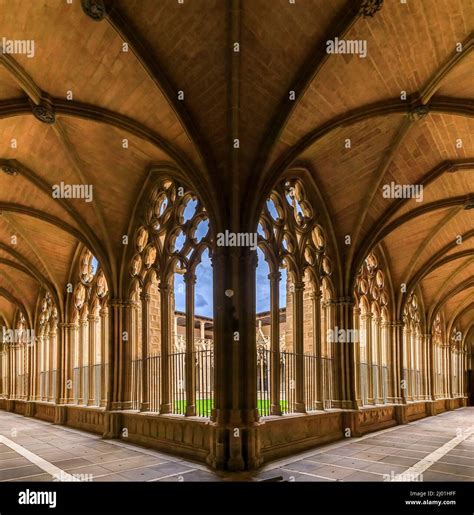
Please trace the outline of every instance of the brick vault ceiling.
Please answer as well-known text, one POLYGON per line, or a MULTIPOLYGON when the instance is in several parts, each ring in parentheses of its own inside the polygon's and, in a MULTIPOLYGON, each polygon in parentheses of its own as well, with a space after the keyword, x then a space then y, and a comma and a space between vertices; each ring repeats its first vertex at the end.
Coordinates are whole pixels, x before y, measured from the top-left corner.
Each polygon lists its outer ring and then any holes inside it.
POLYGON ((474 319, 474 210, 464 209, 473 197, 473 39, 474 11, 470 0, 421 0, 404 4, 387 0, 373 17, 360 15, 361 2, 350 0, 229 0, 161 0, 122 0, 106 3, 106 17, 96 22, 84 13, 79 2, 0 0, 0 36, 14 40, 35 40, 35 57, 20 54, 0 56, 0 211, 0 316, 11 320, 20 303, 33 313, 41 286, 63 292, 78 245, 88 245, 102 262, 110 262, 110 282, 117 281, 122 235, 127 232, 136 201, 151 166, 163 162, 180 167, 201 195, 217 225, 224 227, 231 217, 228 206, 240 212, 242 227, 253 228, 263 201, 280 174, 290 167, 306 168, 317 183, 332 223, 331 230, 342 260, 341 291, 348 290, 351 278, 370 248, 378 244, 387 258, 394 285, 405 283, 418 286, 427 312, 443 307, 446 318, 469 327, 474 319), (61 182, 94 184, 94 201, 54 200, 50 187, 61 182), (383 185, 393 183, 424 185, 424 201, 385 198, 380 194, 383 185), (366 40, 367 56, 325 53, 327 39, 366 40), (45 123, 33 115, 32 105, 55 110, 55 123, 45 123), (235 135, 239 140, 238 157, 232 145, 235 135), (344 236, 351 235, 352 245, 344 245, 344 236))

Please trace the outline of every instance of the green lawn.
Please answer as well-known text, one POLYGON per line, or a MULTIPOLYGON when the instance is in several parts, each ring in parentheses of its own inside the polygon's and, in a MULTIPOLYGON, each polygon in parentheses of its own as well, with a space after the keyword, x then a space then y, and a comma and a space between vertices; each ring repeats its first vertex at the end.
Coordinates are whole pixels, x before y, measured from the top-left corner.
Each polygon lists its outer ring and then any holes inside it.
MULTIPOLYGON (((214 405, 214 399, 197 399, 196 402, 196 409, 198 414, 202 416, 210 416, 214 405)), ((264 414, 269 413, 270 407, 270 400, 265 400, 259 399, 257 402, 257 408, 260 415, 264 414)), ((185 413, 186 409, 186 401, 174 401, 174 409, 175 413, 185 413)), ((288 408, 288 402, 281 400, 280 404, 282 411, 286 412, 288 408)))

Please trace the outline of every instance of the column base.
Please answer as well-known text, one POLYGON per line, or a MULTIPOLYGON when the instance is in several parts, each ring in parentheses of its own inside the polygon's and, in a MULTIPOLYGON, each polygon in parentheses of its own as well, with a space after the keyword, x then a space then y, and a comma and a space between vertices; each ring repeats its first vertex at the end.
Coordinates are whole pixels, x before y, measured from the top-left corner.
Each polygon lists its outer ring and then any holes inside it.
POLYGON ((297 413, 306 413, 306 409, 305 404, 304 402, 296 402, 294 406, 296 414, 297 413))
POLYGON ((170 403, 160 404, 160 414, 171 414, 172 412, 172 404, 170 403))
POLYGON ((276 416, 281 416, 282 414, 281 408, 279 404, 272 404, 270 408, 270 414, 276 416))
POLYGON ((188 404, 186 408, 185 416, 188 417, 196 416, 196 408, 195 404, 188 404))

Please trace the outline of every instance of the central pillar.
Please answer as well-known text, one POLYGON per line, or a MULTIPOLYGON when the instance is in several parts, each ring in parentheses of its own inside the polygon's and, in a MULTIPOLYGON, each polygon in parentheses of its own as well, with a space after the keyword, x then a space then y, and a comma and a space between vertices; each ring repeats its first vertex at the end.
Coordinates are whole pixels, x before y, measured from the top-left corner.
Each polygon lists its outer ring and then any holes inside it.
POLYGON ((334 331, 335 336, 334 340, 338 350, 336 356, 338 361, 340 389, 340 407, 344 409, 357 409, 360 405, 360 400, 357 399, 357 376, 356 369, 357 365, 355 348, 358 338, 354 331, 354 302, 352 297, 342 297, 337 300, 336 327, 334 331), (339 336, 341 328, 345 336, 341 339, 339 336))

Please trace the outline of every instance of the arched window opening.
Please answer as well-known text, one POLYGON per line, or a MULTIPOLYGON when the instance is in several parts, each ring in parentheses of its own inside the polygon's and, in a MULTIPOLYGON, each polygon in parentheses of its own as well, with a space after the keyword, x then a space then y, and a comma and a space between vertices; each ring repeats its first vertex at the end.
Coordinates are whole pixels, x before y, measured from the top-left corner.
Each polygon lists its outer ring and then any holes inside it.
POLYGON ((358 363, 359 377, 358 381, 359 397, 363 405, 380 404, 386 403, 389 395, 390 374, 387 326, 389 325, 388 316, 388 309, 389 297, 387 291, 385 273, 381 268, 376 253, 372 252, 366 258, 359 271, 356 282, 354 296, 358 300, 358 304, 354 310, 354 326, 357 332, 356 339, 359 343, 356 348, 356 354, 358 363))
POLYGON ((422 357, 423 347, 421 328, 421 320, 419 302, 416 295, 412 292, 405 306, 403 320, 405 325, 403 336, 404 355, 403 374, 404 384, 408 400, 419 400, 423 398, 422 389, 422 373, 427 372, 424 370, 422 357))
POLYGON ((50 402, 54 402, 56 395, 57 355, 57 328, 58 318, 57 309, 50 295, 48 291, 41 300, 38 322, 39 327, 38 331, 37 346, 36 352, 39 365, 39 400, 50 402))
POLYGON ((443 346, 443 335, 441 317, 439 311, 434 320, 432 328, 432 349, 434 361, 434 370, 435 374, 434 383, 434 395, 436 399, 444 395, 444 381, 442 352, 443 346))
POLYGON ((107 401, 108 369, 108 348, 109 344, 108 327, 108 284, 100 264, 92 253, 87 249, 83 249, 79 262, 78 277, 74 287, 72 309, 69 328, 69 346, 72 357, 71 368, 69 374, 71 388, 67 388, 66 394, 68 399, 77 404, 93 406, 105 406, 107 401))
POLYGON ((452 330, 451 333, 449 349, 450 353, 450 360, 451 368, 450 366, 451 380, 451 393, 452 397, 460 397, 463 391, 463 387, 462 383, 463 377, 462 352, 462 333, 459 328, 455 326, 452 330))
POLYGON ((8 327, 4 318, 2 316, 0 319, 2 330, 0 342, 0 398, 6 398, 9 394, 8 382, 10 376, 8 372, 9 362, 9 353, 8 349, 9 347, 6 335, 8 334, 8 327))
POLYGON ((300 179, 290 178, 281 181, 271 193, 263 208, 257 230, 259 251, 256 275, 257 309, 256 319, 257 343, 257 405, 261 416, 310 411, 329 407, 333 393, 332 383, 322 384, 332 378, 332 356, 327 348, 323 356, 323 346, 327 345, 327 338, 321 331, 327 306, 322 311, 323 280, 328 281, 333 269, 327 252, 326 237, 300 179))
POLYGON ((135 252, 132 258, 130 268, 133 284, 130 295, 132 306, 130 321, 132 344, 132 408, 144 411, 208 417, 213 409, 214 396, 212 276, 212 268, 209 252, 211 240, 209 221, 206 210, 194 193, 190 192, 173 180, 166 179, 159 182, 152 191, 141 218, 134 240, 135 252))

